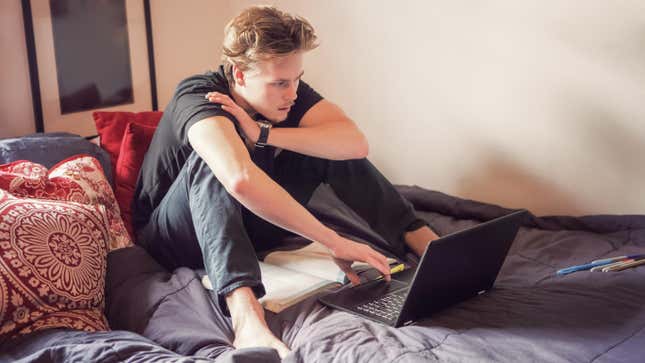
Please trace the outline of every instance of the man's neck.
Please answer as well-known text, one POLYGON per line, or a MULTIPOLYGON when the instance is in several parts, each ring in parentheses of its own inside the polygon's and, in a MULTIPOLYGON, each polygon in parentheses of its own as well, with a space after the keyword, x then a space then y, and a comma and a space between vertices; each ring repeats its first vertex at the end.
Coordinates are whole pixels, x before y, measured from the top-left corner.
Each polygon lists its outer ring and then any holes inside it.
POLYGON ((231 96, 236 104, 240 106, 243 109, 253 118, 255 117, 257 113, 236 90, 234 86, 231 86, 229 91, 230 91, 231 96))

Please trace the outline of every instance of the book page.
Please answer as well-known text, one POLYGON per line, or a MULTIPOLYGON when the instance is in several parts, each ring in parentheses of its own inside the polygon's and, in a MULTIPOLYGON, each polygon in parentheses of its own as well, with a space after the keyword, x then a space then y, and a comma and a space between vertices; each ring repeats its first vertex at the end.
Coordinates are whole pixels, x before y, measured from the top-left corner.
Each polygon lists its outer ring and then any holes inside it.
MULTIPOLYGON (((310 275, 301 273, 264 263, 259 260, 259 265, 261 272, 262 282, 265 288, 266 294, 258 300, 264 308, 275 313, 278 313, 290 306, 322 290, 340 286, 340 284, 310 275)), ((208 275, 204 275, 201 281, 203 286, 209 290, 214 290, 208 275)))
MULTIPOLYGON (((296 250, 286 251, 277 251, 269 253, 264 260, 265 263, 300 272, 315 276, 322 279, 344 283, 345 278, 345 274, 336 264, 327 247, 315 241, 304 247, 296 250)), ((354 262, 351 267, 357 271, 362 271, 370 268, 369 264, 362 262, 354 262)), ((388 258, 388 263, 396 262, 396 259, 388 258)))
POLYGON ((267 294, 259 300, 267 310, 277 313, 290 306, 310 296, 323 289, 335 286, 339 286, 339 284, 307 274, 304 274, 265 263, 259 261, 263 283, 267 294))
MULTIPOLYGON (((268 254, 263 261, 259 261, 262 280, 267 294, 259 300, 266 309, 276 313, 324 289, 336 287, 345 282, 345 274, 335 263, 328 249, 323 245, 317 242, 312 243, 300 249, 288 251, 275 251, 268 254)), ((351 267, 358 272, 372 268, 368 264, 355 262, 351 267)), ((207 276, 203 276, 202 283, 207 289, 213 289, 207 276)), ((397 262, 393 258, 388 258, 388 263, 397 262)))

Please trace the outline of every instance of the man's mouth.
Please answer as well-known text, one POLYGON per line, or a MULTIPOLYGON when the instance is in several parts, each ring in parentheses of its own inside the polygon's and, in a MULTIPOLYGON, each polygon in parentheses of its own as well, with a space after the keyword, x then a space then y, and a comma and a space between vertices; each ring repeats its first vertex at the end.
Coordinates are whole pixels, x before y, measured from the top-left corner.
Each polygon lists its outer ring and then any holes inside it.
POLYGON ((277 108, 281 111, 288 111, 291 107, 293 105, 288 105, 288 106, 277 108))

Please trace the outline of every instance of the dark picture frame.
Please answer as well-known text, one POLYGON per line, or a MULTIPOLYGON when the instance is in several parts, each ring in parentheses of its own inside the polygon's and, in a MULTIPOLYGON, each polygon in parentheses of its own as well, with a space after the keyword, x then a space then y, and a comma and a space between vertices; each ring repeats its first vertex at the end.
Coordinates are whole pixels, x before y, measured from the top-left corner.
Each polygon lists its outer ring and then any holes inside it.
POLYGON ((96 131, 91 113, 98 110, 107 111, 145 111, 158 110, 150 4, 150 0, 121 0, 96 2, 87 0, 22 0, 23 13, 36 132, 69 132, 85 136, 95 135, 96 131))

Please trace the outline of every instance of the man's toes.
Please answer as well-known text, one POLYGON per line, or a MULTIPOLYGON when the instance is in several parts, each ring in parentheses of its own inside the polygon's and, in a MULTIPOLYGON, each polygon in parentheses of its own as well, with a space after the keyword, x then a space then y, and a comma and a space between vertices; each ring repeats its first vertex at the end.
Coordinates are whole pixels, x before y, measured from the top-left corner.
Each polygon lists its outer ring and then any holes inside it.
POLYGON ((284 346, 277 347, 278 355, 279 353, 280 358, 284 358, 291 352, 287 347, 283 345, 284 346))

